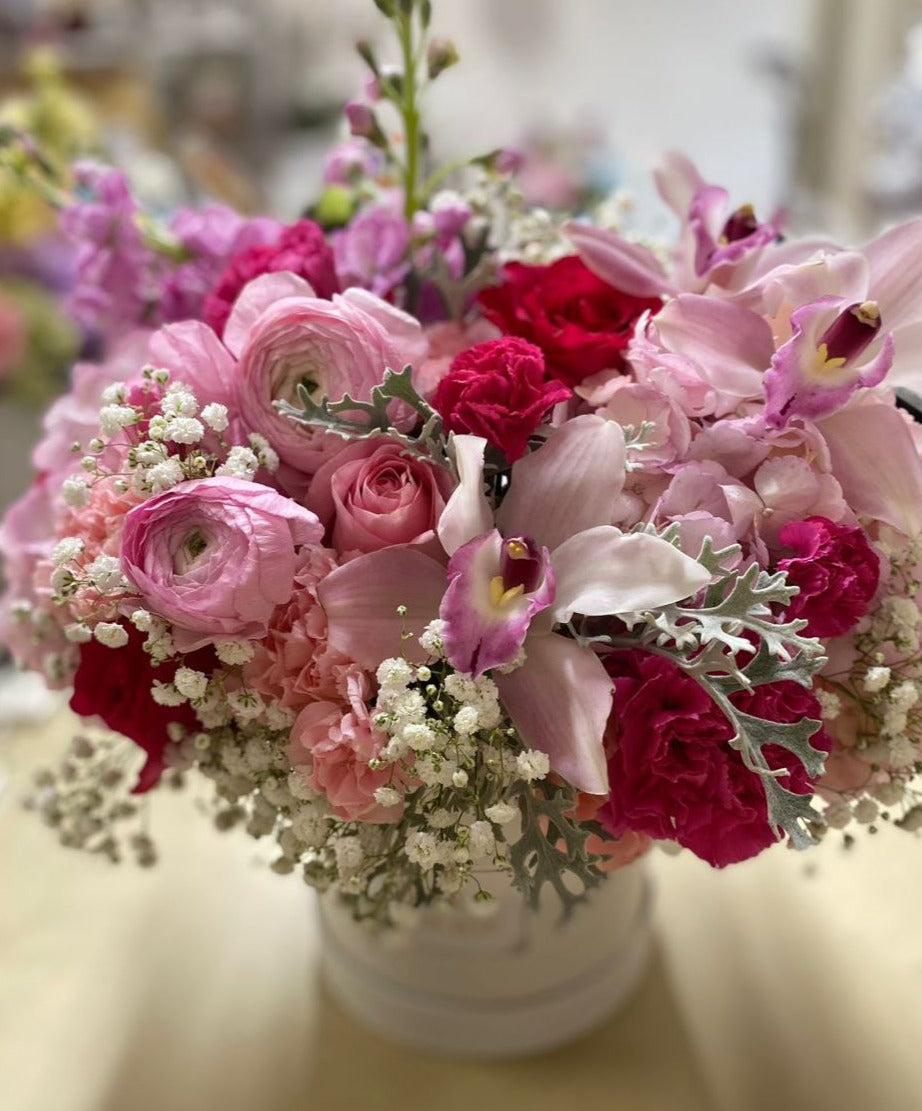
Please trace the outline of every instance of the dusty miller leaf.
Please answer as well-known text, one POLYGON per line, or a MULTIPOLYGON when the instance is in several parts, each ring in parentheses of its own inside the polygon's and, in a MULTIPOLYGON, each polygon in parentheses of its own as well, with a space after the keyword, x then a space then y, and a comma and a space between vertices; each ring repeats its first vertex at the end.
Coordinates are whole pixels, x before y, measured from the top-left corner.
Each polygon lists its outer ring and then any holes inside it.
POLYGON ((412 383, 412 369, 408 364, 399 373, 387 368, 381 383, 372 388, 369 401, 360 401, 346 394, 337 402, 324 397, 316 401, 303 384, 298 387, 301 410, 287 402, 275 403, 278 410, 296 422, 318 428, 348 439, 362 439, 384 434, 401 443, 412 453, 444 464, 447 460, 445 439, 440 415, 420 397, 412 383), (423 422, 415 434, 402 433, 393 426, 387 407, 395 400, 410 405, 423 422))
POLYGON ((598 885, 602 877, 595 864, 599 859, 588 852, 587 841, 592 831, 588 825, 568 816, 575 806, 574 792, 570 789, 545 782, 537 786, 520 783, 515 791, 522 816, 522 832, 520 838, 510 846, 509 857, 513 870, 513 883, 534 910, 538 908, 541 891, 545 884, 550 884, 560 899, 564 918, 568 918, 588 890, 598 885), (567 872, 576 878, 581 886, 580 892, 571 892, 566 883, 567 872))

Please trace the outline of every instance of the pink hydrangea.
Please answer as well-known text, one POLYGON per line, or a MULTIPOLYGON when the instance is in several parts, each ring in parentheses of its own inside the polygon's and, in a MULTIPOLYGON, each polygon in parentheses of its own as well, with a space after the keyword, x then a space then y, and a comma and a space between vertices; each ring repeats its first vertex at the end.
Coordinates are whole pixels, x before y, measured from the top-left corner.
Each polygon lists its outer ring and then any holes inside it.
POLYGON ((314 701, 334 701, 347 699, 349 679, 359 674, 359 669, 347 656, 329 644, 327 617, 317 598, 317 586, 337 565, 336 554, 318 545, 308 545, 300 551, 291 598, 273 612, 265 638, 256 644, 254 657, 244 668, 244 678, 248 686, 289 708, 297 710, 314 701))
POLYGON ((373 798, 376 790, 391 783, 395 773, 392 767, 383 767, 373 771, 368 762, 381 753, 388 739, 374 728, 368 709, 362 699, 360 684, 354 681, 350 685, 349 702, 345 708, 340 703, 324 701, 311 703, 302 710, 292 727, 290 745, 290 757, 293 768, 303 767, 307 784, 326 798, 335 814, 343 819, 382 823, 398 821, 403 805, 382 806, 373 798))

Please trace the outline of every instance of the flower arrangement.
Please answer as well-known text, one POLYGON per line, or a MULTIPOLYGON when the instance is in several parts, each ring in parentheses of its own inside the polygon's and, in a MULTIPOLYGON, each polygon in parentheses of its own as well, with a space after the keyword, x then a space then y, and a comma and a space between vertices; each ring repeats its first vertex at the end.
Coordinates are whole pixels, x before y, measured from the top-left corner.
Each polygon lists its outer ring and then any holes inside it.
POLYGON ((922 556, 922 440, 893 389, 915 370, 922 311, 922 220, 891 230, 861 250, 784 237, 780 216, 763 222, 675 155, 658 172, 659 189, 681 224, 670 249, 588 219, 563 222, 521 204, 512 153, 499 151, 460 167, 431 167, 419 110, 422 91, 457 59, 451 44, 430 38, 428 0, 375 0, 396 34, 401 64, 384 65, 366 43, 358 47, 371 72, 363 96, 346 107, 351 134, 332 154, 315 216, 287 227, 215 207, 180 212, 163 228, 139 210, 118 172, 80 167, 81 196, 63 200, 65 224, 81 244, 73 307, 106 337, 105 359, 75 366, 71 392, 49 410, 32 488, 6 516, 0 539, 7 564, 2 633, 19 660, 73 693, 72 709, 113 732, 77 739, 58 770, 41 773, 35 803, 65 844, 152 863, 155 847, 137 822, 143 795, 194 776, 213 784, 215 823, 276 842, 274 869, 341 892, 358 917, 398 924, 438 900, 489 899, 479 871, 503 869, 533 906, 549 884, 568 912, 611 869, 637 858, 655 839, 675 842, 721 868, 783 841, 802 849, 831 829, 890 819, 909 830, 922 824, 913 777, 922 760, 919 568, 922 556))

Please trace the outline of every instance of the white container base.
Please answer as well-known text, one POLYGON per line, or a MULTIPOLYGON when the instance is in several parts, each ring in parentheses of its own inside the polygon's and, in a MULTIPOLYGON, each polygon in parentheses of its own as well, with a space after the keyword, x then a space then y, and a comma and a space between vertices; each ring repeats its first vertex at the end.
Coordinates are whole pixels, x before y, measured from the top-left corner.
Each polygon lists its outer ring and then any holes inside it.
POLYGON ((356 922, 335 896, 321 898, 322 970, 327 983, 339 1002, 357 1019, 385 1037, 413 1047, 441 1053, 484 1058, 523 1056, 559 1047, 593 1030, 623 1005, 644 976, 650 951, 649 886, 642 860, 610 874, 566 922, 561 923, 560 904, 548 890, 537 913, 530 911, 502 874, 490 876, 494 914, 485 920, 462 908, 446 912, 426 911, 419 926, 409 931, 375 933, 356 922))

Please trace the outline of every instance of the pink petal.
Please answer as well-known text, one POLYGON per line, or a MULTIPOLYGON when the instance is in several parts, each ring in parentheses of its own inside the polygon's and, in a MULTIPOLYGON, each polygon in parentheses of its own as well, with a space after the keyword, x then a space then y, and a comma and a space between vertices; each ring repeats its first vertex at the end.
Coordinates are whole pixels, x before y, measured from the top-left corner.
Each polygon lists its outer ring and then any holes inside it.
POLYGON ((613 685, 600 660, 591 650, 557 634, 530 636, 525 642, 526 660, 523 666, 507 674, 494 676, 504 706, 525 745, 543 751, 549 756, 552 769, 580 791, 602 796, 609 792, 603 736, 612 705, 613 685))
POLYGON ((524 593, 498 606, 492 601, 491 581, 501 574, 501 556, 503 541, 496 529, 469 542, 456 552, 448 566, 449 584, 441 603, 439 615, 445 622, 444 640, 447 659, 456 670, 479 677, 488 669, 510 663, 517 655, 526 637, 533 616, 546 609, 554 598, 555 582, 546 548, 543 553, 542 579, 533 593, 524 593))
POLYGON ((212 329, 198 321, 191 320, 167 325, 159 330, 150 338, 147 359, 154 367, 168 369, 177 380, 186 382, 193 386, 200 403, 215 401, 229 405, 233 404, 236 363, 212 329))
POLYGON ((899 327, 893 335, 894 353, 893 363, 887 376, 886 383, 888 387, 904 386, 922 395, 922 320, 899 327))
POLYGON ((868 296, 879 304, 883 330, 892 331, 900 326, 922 318, 922 217, 890 229, 867 245, 864 252, 870 267, 869 291, 868 296))
POLYGON ((918 496, 922 485, 922 465, 908 425, 899 412, 889 404, 875 400, 860 404, 853 404, 823 419, 818 425, 830 449, 833 473, 839 482, 847 502, 859 517, 865 516, 888 523, 910 537, 922 533, 922 499, 918 496))
POLYGON ((451 441, 459 477, 459 484, 447 502, 437 525, 438 536, 447 555, 453 555, 456 550, 475 537, 490 531, 493 525, 493 514, 484 492, 483 468, 486 439, 471 435, 453 435, 451 441))
POLYGON ((497 522, 505 536, 521 535, 530 536, 540 545, 553 550, 569 537, 594 526, 610 524, 615 517, 615 508, 625 479, 625 450, 623 433, 619 425, 594 415, 583 415, 572 419, 551 435, 544 445, 517 462, 512 469, 511 487, 496 515, 497 522))
POLYGON ((674 291, 659 260, 646 247, 627 241, 613 232, 580 223, 570 222, 563 229, 568 238, 573 242, 582 261, 602 280, 620 291, 639 297, 655 297, 670 294, 674 291))
POLYGON ((399 655, 416 662, 422 662, 425 656, 416 639, 426 625, 438 616, 439 606, 446 587, 445 567, 429 557, 411 549, 390 548, 360 556, 334 571, 319 584, 317 596, 327 616, 329 627, 329 642, 363 667, 375 668, 385 658, 399 655), (403 630, 411 631, 414 639, 401 640, 403 630), (406 606, 406 615, 402 617, 396 612, 399 606, 406 606))
POLYGON ((287 270, 262 275, 247 284, 238 296, 225 326, 223 339, 226 346, 238 359, 246 343, 248 332, 259 317, 277 302, 291 297, 306 298, 315 298, 316 294, 311 285, 302 278, 287 270))
POLYGON ((687 217, 693 198, 698 191, 707 185, 692 161, 685 154, 673 151, 665 154, 654 172, 654 179, 660 196, 682 221, 687 217))
POLYGON ((566 541, 551 554, 558 592, 551 612, 555 620, 565 623, 575 612, 588 616, 596 616, 625 613, 662 606, 694 595, 710 581, 710 575, 703 566, 666 541, 648 534, 625 534, 613 527, 601 526, 580 533, 566 541))
POLYGON ((407 363, 418 369, 428 355, 429 343, 418 321, 412 316, 379 297, 370 291, 356 286, 348 289, 340 296, 342 300, 356 307, 377 321, 386 332, 391 345, 395 364, 389 368, 399 372, 407 363))
POLYGON ((770 327, 762 317, 730 301, 696 294, 683 294, 669 303, 651 321, 662 344, 669 349, 693 361, 704 379, 722 393, 735 398, 757 398, 762 394, 762 374, 769 366, 775 349, 770 327))

